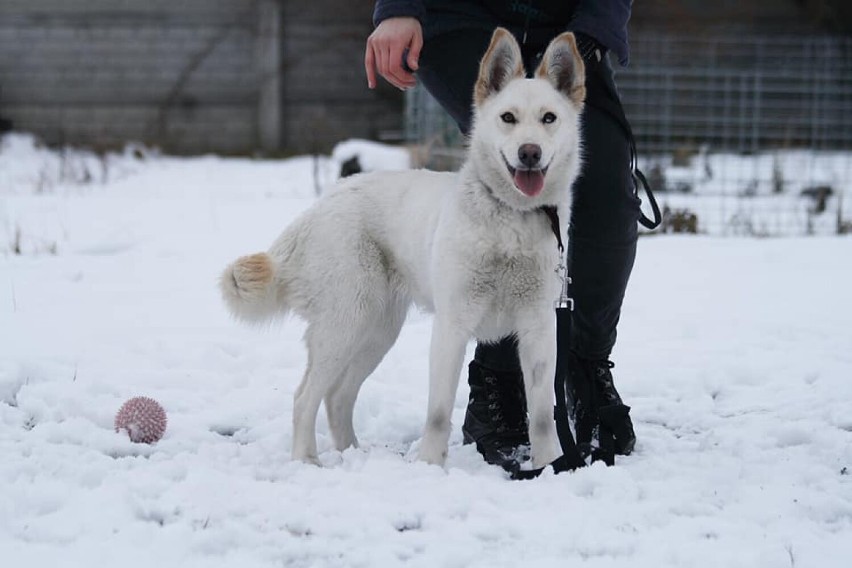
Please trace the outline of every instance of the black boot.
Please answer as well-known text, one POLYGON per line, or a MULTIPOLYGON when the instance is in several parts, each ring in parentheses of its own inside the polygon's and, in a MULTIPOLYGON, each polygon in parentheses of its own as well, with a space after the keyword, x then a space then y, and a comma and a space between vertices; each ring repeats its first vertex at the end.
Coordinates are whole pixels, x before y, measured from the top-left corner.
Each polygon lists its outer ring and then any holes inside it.
POLYGON ((529 438, 526 401, 521 371, 493 371, 474 361, 469 364, 470 397, 462 430, 465 444, 475 443, 478 451, 488 463, 510 469, 516 469, 518 464, 529 459, 529 438))
POLYGON ((568 393, 573 403, 573 419, 575 424, 578 446, 595 446, 609 452, 608 444, 612 444, 612 453, 628 456, 633 451, 636 441, 634 429, 629 415, 630 407, 624 404, 615 387, 611 370, 615 364, 606 359, 594 360, 583 359, 574 354, 572 364, 572 383, 568 393), (605 444, 604 437, 609 440, 605 444))

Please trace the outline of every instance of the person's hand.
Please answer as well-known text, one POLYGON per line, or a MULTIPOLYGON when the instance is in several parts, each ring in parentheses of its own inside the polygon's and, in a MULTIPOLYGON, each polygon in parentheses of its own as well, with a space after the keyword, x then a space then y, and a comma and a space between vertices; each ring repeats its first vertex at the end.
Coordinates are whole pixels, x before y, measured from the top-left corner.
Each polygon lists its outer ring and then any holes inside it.
POLYGON ((365 66, 368 83, 368 87, 372 89, 376 87, 376 71, 389 82, 398 88, 403 90, 413 87, 416 82, 413 72, 418 69, 418 62, 423 43, 422 29, 418 19, 410 17, 395 17, 383 20, 367 39, 365 58, 365 66), (408 69, 404 68, 403 61, 404 57, 408 69))

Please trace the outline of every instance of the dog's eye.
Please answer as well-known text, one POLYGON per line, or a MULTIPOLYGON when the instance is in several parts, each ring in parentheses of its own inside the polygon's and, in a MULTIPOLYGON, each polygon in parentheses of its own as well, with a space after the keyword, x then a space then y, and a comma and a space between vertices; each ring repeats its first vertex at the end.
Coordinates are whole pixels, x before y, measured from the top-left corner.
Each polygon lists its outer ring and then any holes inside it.
POLYGON ((556 118, 557 118, 555 114, 551 112, 546 112, 542 118, 542 122, 545 124, 550 124, 554 122, 555 122, 556 118))
POLYGON ((515 116, 510 112, 504 112, 500 117, 503 122, 507 124, 515 124, 517 121, 515 116))

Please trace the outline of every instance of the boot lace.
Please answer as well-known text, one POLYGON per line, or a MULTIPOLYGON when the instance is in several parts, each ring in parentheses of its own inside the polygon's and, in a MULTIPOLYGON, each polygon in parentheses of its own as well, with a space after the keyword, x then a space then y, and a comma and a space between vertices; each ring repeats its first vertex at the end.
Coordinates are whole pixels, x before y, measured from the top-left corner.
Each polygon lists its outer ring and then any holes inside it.
POLYGON ((501 384, 495 376, 485 376, 484 381, 487 388, 486 399, 488 401, 489 419, 494 425, 494 431, 499 434, 517 434, 523 437, 527 427, 525 399, 523 390, 501 384))
POLYGON ((614 385, 614 380, 610 370, 616 365, 611 361, 606 359, 590 362, 597 388, 597 392, 602 399, 599 403, 610 404, 621 403, 621 398, 614 385))

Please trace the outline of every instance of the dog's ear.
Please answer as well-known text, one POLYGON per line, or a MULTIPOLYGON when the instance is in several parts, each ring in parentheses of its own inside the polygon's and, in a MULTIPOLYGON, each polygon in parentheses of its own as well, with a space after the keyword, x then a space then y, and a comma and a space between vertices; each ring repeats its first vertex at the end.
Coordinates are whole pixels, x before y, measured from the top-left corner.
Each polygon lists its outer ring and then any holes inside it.
POLYGON ((475 86, 474 95, 475 104, 479 105, 488 97, 504 88, 509 81, 516 78, 523 78, 525 75, 520 47, 514 37, 508 30, 498 27, 494 32, 489 47, 480 64, 480 72, 475 86))
POLYGON ((582 105, 586 95, 585 82, 585 66, 577 48, 576 41, 573 33, 567 32, 555 38, 548 47, 536 71, 536 77, 548 80, 558 90, 567 96, 578 106, 582 105))

